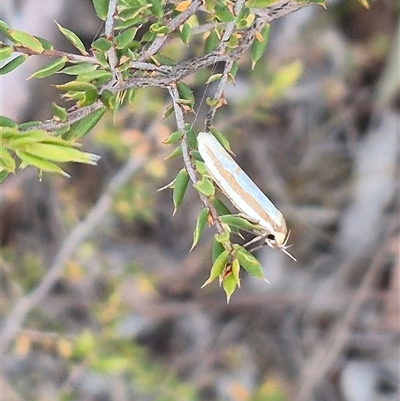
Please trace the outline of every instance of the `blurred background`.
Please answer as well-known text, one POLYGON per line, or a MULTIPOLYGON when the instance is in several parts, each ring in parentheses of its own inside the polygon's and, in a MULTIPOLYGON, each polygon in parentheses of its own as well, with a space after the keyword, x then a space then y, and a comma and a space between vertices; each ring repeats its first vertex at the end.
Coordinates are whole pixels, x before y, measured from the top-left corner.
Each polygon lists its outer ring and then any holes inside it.
MULTIPOLYGON (((163 160, 173 150, 160 142, 176 129, 174 118, 160 119, 168 101, 166 92, 155 89, 138 90, 133 108, 121 110, 115 118, 107 116, 83 142, 83 150, 102 155, 98 166, 67 165, 71 179, 45 174, 41 182, 35 169, 22 170, 1 184, 1 291, 2 347, 1 396, 3 401, 116 401, 141 400, 318 401, 399 401, 399 281, 399 143, 400 121, 399 54, 399 4, 394 1, 373 1, 368 11, 355 1, 329 2, 327 11, 317 6, 308 7, 272 23, 270 40, 264 58, 252 72, 248 54, 242 58, 235 84, 226 87, 227 106, 218 110, 215 126, 228 137, 238 162, 283 213, 291 230, 291 253, 297 257, 297 264, 281 252, 265 247, 255 252, 271 285, 241 273, 241 288, 233 294, 230 304, 216 282, 200 290, 211 268, 210 248, 215 229, 207 228, 198 246, 189 253, 197 216, 202 207, 197 193, 189 187, 182 206, 173 218, 172 191, 156 191, 172 180, 183 164, 180 158, 163 160)), ((73 51, 52 20, 80 35, 87 47, 103 30, 89 0, 2 0, 0 17, 11 26, 48 39, 59 49, 73 51)), ((52 118, 51 101, 63 104, 52 85, 68 79, 62 75, 43 80, 25 79, 48 60, 32 58, 1 80, 1 113, 20 122, 52 118)), ((205 91, 205 73, 185 81, 195 89, 198 108, 205 91)), ((170 47, 183 60, 194 56, 198 50, 195 43, 189 48, 170 47)), ((202 130, 205 116, 200 108, 194 127, 202 130)))

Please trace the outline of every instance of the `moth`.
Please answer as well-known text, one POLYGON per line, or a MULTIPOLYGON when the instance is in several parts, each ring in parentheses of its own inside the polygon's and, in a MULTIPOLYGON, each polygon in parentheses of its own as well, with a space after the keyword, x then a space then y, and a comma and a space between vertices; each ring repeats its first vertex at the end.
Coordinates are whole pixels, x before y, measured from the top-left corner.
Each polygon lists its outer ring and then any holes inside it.
POLYGON ((259 240, 264 239, 265 243, 271 247, 282 251, 294 260, 296 260, 287 250, 288 232, 286 222, 282 214, 233 159, 214 136, 211 132, 200 132, 197 137, 199 153, 204 161, 207 170, 211 177, 221 190, 230 200, 238 210, 242 216, 250 222, 256 224, 260 227, 255 233, 259 235, 245 245, 247 246, 259 240))

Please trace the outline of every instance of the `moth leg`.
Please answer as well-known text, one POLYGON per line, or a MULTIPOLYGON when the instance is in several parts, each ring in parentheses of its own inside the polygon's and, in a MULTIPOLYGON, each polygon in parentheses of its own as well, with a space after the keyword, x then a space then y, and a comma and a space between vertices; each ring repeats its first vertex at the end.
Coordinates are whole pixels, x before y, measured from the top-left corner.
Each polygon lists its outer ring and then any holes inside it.
POLYGON ((259 235, 257 236, 242 246, 246 247, 264 238, 264 236, 263 235, 259 235))

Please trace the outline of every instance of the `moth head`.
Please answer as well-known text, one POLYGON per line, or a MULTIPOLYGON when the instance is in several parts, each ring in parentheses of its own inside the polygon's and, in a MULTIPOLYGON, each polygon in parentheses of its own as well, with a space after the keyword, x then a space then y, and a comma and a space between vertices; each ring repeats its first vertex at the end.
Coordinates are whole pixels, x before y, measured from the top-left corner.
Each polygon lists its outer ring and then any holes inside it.
POLYGON ((287 251, 288 245, 286 245, 289 238, 290 232, 290 230, 288 233, 278 232, 268 234, 265 238, 265 242, 271 247, 282 251, 291 258, 295 261, 297 260, 287 251))

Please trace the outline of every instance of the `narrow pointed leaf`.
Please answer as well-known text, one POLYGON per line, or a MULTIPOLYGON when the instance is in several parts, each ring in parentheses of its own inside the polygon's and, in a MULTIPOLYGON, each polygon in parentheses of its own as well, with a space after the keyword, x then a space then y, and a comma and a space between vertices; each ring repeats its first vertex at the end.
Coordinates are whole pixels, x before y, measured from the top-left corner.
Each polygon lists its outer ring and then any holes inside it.
POLYGON ((191 28, 189 23, 185 22, 181 28, 180 35, 182 42, 186 45, 190 44, 189 43, 190 38, 191 34, 191 28))
POLYGON ((255 65, 260 58, 261 58, 265 51, 268 42, 270 26, 268 23, 261 31, 260 34, 261 32, 262 41, 255 39, 251 47, 251 51, 252 69, 254 69, 255 65))
POLYGON ((21 170, 29 165, 31 165, 37 168, 41 171, 46 171, 60 174, 66 177, 70 177, 68 174, 55 164, 38 156, 32 155, 27 152, 17 150, 16 153, 18 157, 22 160, 20 167, 21 170))
POLYGON ((212 253, 212 259, 214 263, 215 261, 222 252, 224 252, 225 249, 222 244, 215 240, 215 236, 212 245, 212 250, 211 255, 212 253))
POLYGON ((0 145, 0 171, 6 170, 12 173, 15 169, 15 161, 6 148, 0 145))
POLYGON ((220 275, 221 275, 225 268, 225 267, 229 260, 229 254, 227 251, 223 251, 216 259, 214 262, 210 272, 210 276, 202 286, 201 288, 203 288, 207 285, 211 283, 213 281, 220 275))
POLYGON ((236 288, 237 285, 235 277, 232 273, 232 272, 226 276, 223 280, 222 282, 222 286, 226 294, 227 298, 227 303, 229 303, 231 296, 234 292, 236 288))
POLYGON ((64 122, 67 120, 68 114, 65 108, 58 105, 54 102, 52 104, 52 110, 56 120, 63 122, 64 122))
POLYGON ((67 59, 66 55, 62 57, 58 58, 33 73, 29 78, 44 78, 52 75, 56 73, 61 70, 64 66, 67 60, 67 59))
POLYGON ((229 141, 226 138, 222 133, 215 128, 216 127, 211 126, 210 129, 210 131, 213 135, 224 148, 230 153, 232 153, 229 141))
POLYGON ((11 29, 9 32, 10 36, 12 37, 15 42, 31 50, 36 53, 40 54, 45 50, 40 42, 40 41, 33 36, 23 31, 22 31, 15 29, 11 29))
POLYGON ((100 157, 97 155, 80 151, 80 150, 70 147, 60 146, 53 144, 38 143, 34 143, 27 147, 26 147, 25 151, 32 155, 40 157, 44 159, 60 163, 69 162, 76 162, 89 164, 96 165, 100 157))
POLYGON ((73 32, 68 29, 64 28, 58 23, 56 21, 57 26, 60 31, 66 38, 71 44, 79 50, 81 54, 86 55, 88 55, 83 43, 79 37, 73 32))
POLYGON ((168 138, 161 142, 165 145, 174 144, 180 141, 182 137, 182 133, 180 131, 176 131, 172 133, 171 133, 168 138))
POLYGON ((190 251, 196 246, 203 232, 205 225, 206 224, 209 212, 209 208, 203 208, 199 215, 197 219, 196 226, 193 235, 193 243, 191 247, 190 251))
POLYGON ((90 90, 96 90, 97 92, 97 87, 94 85, 90 83, 82 81, 72 81, 65 83, 66 84, 55 85, 57 89, 65 91, 77 91, 84 92, 90 90))
POLYGON ((215 188, 211 181, 205 178, 203 178, 203 179, 196 182, 193 186, 198 192, 208 197, 211 196, 213 196, 215 193, 215 188))
POLYGON ((179 172, 175 180, 173 192, 173 198, 174 210, 173 215, 174 215, 181 204, 187 188, 189 180, 189 175, 186 169, 184 168, 179 171, 179 172))
POLYGON ((164 159, 164 160, 168 160, 182 155, 182 150, 181 146, 178 146, 178 147, 174 149, 170 155, 165 158, 164 159))
POLYGON ((92 43, 92 49, 94 49, 102 52, 106 52, 110 49, 112 45, 111 41, 108 40, 102 37, 97 39, 92 43))
POLYGON ((220 38, 216 30, 214 29, 212 30, 211 30, 208 36, 205 41, 204 49, 204 53, 209 53, 216 49, 217 45, 218 46, 220 38))
POLYGON ((13 120, 5 116, 1 116, 0 114, 0 127, 6 127, 13 128, 17 128, 17 123, 13 120))
POLYGON ((13 52, 14 52, 14 48, 11 46, 2 46, 4 47, 0 47, 0 60, 4 60, 10 57, 13 52))
POLYGON ((261 266, 258 260, 248 251, 242 247, 236 245, 234 253, 235 256, 238 260, 241 266, 251 275, 258 278, 265 280, 265 277, 261 266))
POLYGON ((244 229, 244 230, 253 231, 257 229, 257 226, 251 223, 247 220, 239 216, 231 215, 223 215, 225 216, 220 216, 220 219, 221 223, 227 224, 227 225, 236 227, 244 229))
POLYGON ((193 92, 190 88, 188 88, 190 87, 183 82, 181 81, 177 83, 177 87, 180 97, 180 99, 183 99, 187 101, 189 106, 193 107, 195 100, 193 92))
POLYGON ((62 72, 63 74, 72 75, 79 75, 88 73, 93 71, 97 69, 96 65, 91 63, 81 62, 83 63, 78 63, 75 65, 69 66, 63 69, 62 72))
POLYGON ((97 15, 100 19, 105 20, 106 18, 109 6, 109 0, 92 0, 95 11, 97 15))
POLYGON ((82 119, 72 124, 68 133, 68 138, 80 138, 86 135, 90 131, 91 131, 104 115, 106 111, 106 107, 103 107, 94 111, 90 114, 82 119))
POLYGON ((240 264, 238 260, 236 259, 234 259, 232 263, 232 273, 236 283, 238 287, 239 289, 240 287, 240 264))
POLYGON ((222 244, 229 242, 230 238, 230 233, 227 231, 224 232, 220 234, 216 234, 214 238, 215 238, 216 241, 222 244))
POLYGON ((24 54, 23 54, 16 57, 12 60, 0 68, 0 75, 4 75, 9 73, 16 69, 18 67, 27 59, 28 55, 24 54))
POLYGON ((115 37, 114 41, 117 49, 122 49, 129 46, 133 40, 136 34, 137 30, 137 28, 129 28, 115 37))

